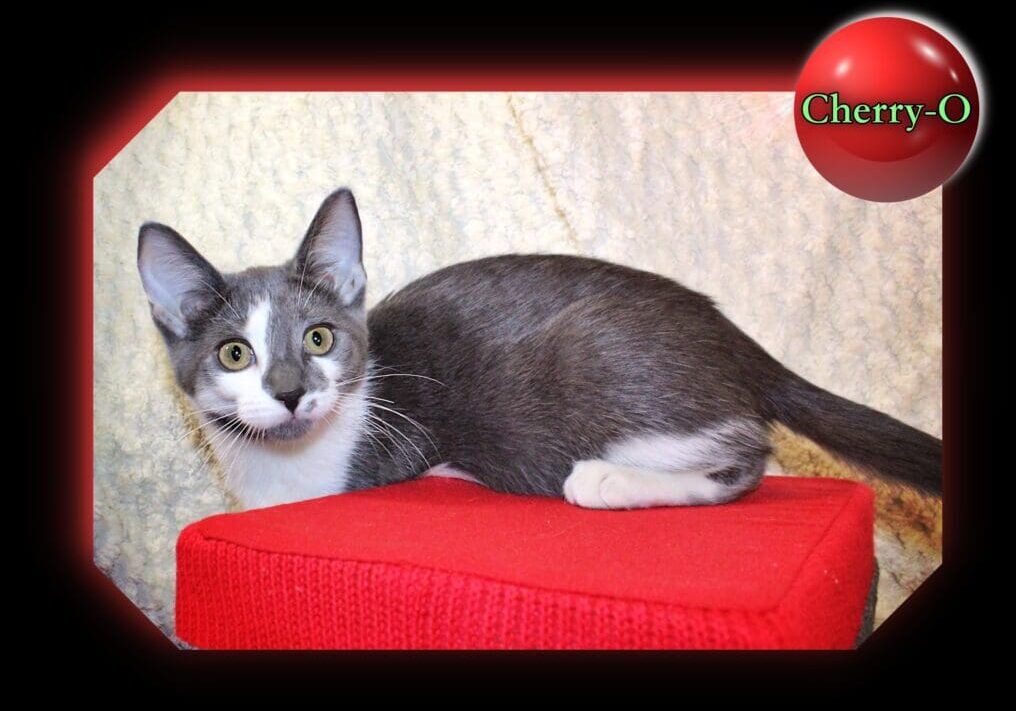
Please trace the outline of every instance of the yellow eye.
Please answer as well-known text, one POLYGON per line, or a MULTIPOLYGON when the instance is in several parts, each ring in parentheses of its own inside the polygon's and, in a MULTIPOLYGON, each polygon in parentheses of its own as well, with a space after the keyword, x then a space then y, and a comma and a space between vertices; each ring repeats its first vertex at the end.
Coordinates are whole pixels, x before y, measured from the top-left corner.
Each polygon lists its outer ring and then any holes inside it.
POLYGON ((331 350, 334 340, 333 334, 329 328, 325 326, 316 326, 307 330, 304 336, 304 345, 307 351, 313 355, 325 355, 331 350))
POLYGON ((245 369, 251 362, 253 353, 250 347, 245 343, 238 341, 232 341, 224 344, 218 349, 218 357, 221 364, 226 368, 233 371, 237 371, 245 369))

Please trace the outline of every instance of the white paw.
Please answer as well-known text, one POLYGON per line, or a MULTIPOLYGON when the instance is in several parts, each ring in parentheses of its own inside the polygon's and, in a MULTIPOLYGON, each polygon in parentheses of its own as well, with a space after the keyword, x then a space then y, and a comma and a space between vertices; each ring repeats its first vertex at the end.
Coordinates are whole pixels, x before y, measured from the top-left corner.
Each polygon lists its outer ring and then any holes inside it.
POLYGON ((568 502, 585 508, 604 509, 619 509, 643 506, 639 482, 631 473, 608 462, 600 460, 583 460, 575 463, 572 471, 565 481, 563 487, 564 497, 568 502))

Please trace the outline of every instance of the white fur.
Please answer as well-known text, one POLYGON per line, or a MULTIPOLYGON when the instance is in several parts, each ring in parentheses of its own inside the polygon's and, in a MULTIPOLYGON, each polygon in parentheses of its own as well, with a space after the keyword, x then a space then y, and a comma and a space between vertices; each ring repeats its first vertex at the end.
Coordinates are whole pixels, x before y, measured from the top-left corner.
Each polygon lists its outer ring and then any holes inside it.
POLYGON ((257 302, 249 313, 243 329, 243 335, 250 344, 254 352, 254 359, 251 365, 241 371, 230 371, 223 369, 215 375, 213 387, 200 389, 196 394, 195 400, 200 410, 205 411, 235 412, 239 419, 255 429, 268 429, 283 424, 291 418, 291 414, 283 404, 266 392, 263 386, 263 379, 269 367, 270 355, 268 345, 267 331, 271 313, 271 301, 266 298, 257 302))
POLYGON ((572 471, 564 483, 564 496, 568 502, 587 508, 608 509, 623 509, 668 506, 690 505, 720 500, 725 492, 725 487, 719 483, 708 479, 705 472, 674 472, 640 469, 602 460, 583 460, 575 463, 572 471))
POLYGON ((733 465, 735 461, 731 454, 729 441, 743 438, 753 440, 763 436, 757 425, 741 420, 731 420, 688 435, 678 435, 654 433, 625 439, 608 446, 602 458, 607 461, 639 468, 666 471, 706 470, 713 471, 733 465))
POLYGON ((688 505, 719 501, 729 495, 729 488, 708 478, 708 474, 737 464, 730 447, 731 440, 744 439, 753 441, 763 435, 757 424, 740 420, 731 420, 689 435, 649 434, 625 439, 608 446, 602 459, 577 461, 564 484, 564 496, 570 503, 589 508, 638 508, 655 506, 688 505))
POLYGON ((427 477, 450 478, 458 479, 482 485, 482 483, 470 474, 454 467, 446 463, 442 463, 432 467, 425 472, 421 477, 427 477))
POLYGON ((344 400, 336 412, 327 414, 313 431, 295 441, 273 441, 243 440, 232 443, 212 443, 217 457, 226 470, 226 483, 245 509, 263 507, 339 493, 345 489, 350 458, 365 421, 367 409, 366 384, 362 384, 344 400))
POLYGON ((244 328, 244 334, 256 354, 255 366, 262 375, 267 372, 270 362, 270 350, 268 346, 268 327, 272 311, 270 298, 266 297, 257 301, 249 313, 244 328))

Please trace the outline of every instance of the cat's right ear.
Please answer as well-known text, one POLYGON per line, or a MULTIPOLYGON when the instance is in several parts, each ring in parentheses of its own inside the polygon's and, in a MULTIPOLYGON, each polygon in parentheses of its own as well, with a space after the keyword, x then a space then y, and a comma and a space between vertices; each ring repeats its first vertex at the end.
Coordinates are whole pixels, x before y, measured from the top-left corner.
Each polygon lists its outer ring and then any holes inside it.
POLYGON ((219 272, 192 247, 184 238, 171 228, 157 223, 147 222, 140 228, 138 240, 138 267, 143 285, 150 303, 153 317, 158 324, 178 338, 185 338, 193 327, 197 319, 207 312, 225 289, 223 280, 219 272))
POLYGON ((292 264, 295 272, 315 285, 322 284, 333 291, 344 306, 363 310, 366 281, 366 276, 362 263, 362 247, 361 224, 353 194, 349 189, 343 188, 332 193, 325 199, 314 218, 292 264))

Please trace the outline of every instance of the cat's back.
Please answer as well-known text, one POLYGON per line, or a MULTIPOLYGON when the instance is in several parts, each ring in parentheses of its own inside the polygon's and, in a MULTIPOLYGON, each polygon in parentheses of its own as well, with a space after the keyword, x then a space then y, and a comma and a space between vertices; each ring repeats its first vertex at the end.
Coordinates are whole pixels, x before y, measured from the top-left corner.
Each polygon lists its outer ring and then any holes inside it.
POLYGON ((598 303, 665 303, 674 308, 686 308, 694 311, 711 310, 712 304, 708 298, 659 275, 596 259, 567 255, 513 254, 478 259, 451 265, 420 278, 382 300, 371 312, 369 319, 372 333, 389 325, 402 325, 442 330, 445 337, 482 335, 486 340, 519 339, 577 302, 598 303))

